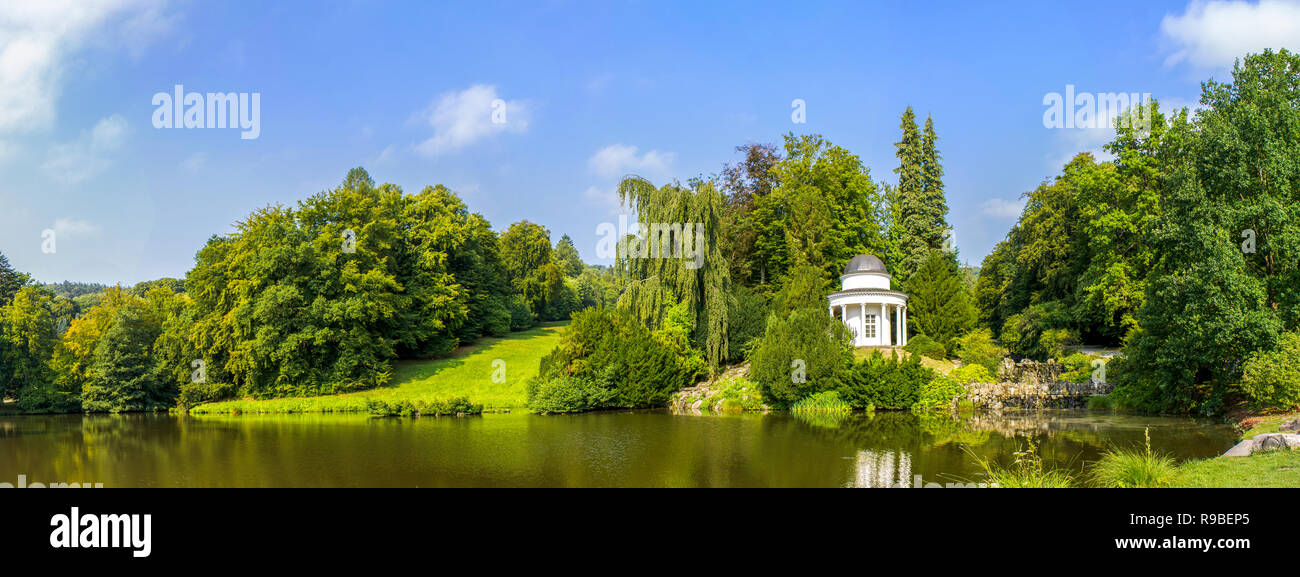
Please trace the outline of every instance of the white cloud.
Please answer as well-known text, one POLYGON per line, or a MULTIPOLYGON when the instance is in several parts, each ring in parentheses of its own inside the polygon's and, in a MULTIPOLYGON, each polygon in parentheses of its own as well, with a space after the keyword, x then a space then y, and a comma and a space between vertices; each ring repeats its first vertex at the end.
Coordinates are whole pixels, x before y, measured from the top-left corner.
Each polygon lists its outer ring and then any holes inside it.
POLYGON ((53 228, 58 238, 79 237, 88 237, 98 235, 101 230, 101 226, 85 220, 70 218, 57 218, 53 228))
POLYGON ((532 107, 528 101, 522 100, 505 101, 498 96, 495 86, 476 84, 462 91, 445 93, 420 116, 435 130, 433 136, 417 145, 417 152, 429 156, 436 156, 457 151, 465 147, 506 132, 521 133, 526 132, 531 121, 532 107))
POLYGON ((637 146, 614 144, 598 150, 588 161, 589 169, 598 175, 606 177, 622 176, 631 173, 653 177, 662 177, 667 175, 675 158, 675 153, 651 150, 639 155, 637 146))
POLYGON ((78 138, 69 142, 53 144, 47 152, 46 160, 42 167, 51 177, 68 184, 76 184, 95 176, 110 166, 114 155, 123 145, 130 131, 125 119, 120 115, 116 114, 99 120, 91 130, 82 132, 78 138))
POLYGON ((53 122, 64 64, 68 56, 93 38, 106 38, 99 31, 107 24, 120 23, 122 41, 132 47, 139 47, 165 28, 166 20, 162 12, 167 0, 41 0, 29 2, 0 2, 0 132, 19 132, 46 128, 53 122))
POLYGON ((1166 14, 1161 23, 1162 36, 1174 48, 1166 60, 1167 66, 1185 62, 1198 67, 1217 68, 1230 66, 1235 59, 1270 48, 1300 50, 1300 0, 1261 0, 1255 3, 1218 0, 1209 1, 1193 0, 1182 15, 1166 14))
POLYGON ((984 215, 1001 219, 1010 219, 1017 218, 1022 213, 1024 204, 1023 199, 1012 200, 996 199, 986 200, 982 205, 981 210, 984 215))

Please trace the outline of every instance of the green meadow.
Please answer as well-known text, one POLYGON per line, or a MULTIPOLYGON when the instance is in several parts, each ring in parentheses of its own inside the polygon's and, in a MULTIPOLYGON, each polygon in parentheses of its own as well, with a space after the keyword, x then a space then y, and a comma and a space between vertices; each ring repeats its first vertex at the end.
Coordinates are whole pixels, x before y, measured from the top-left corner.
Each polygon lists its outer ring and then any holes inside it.
POLYGON ((366 412, 368 401, 379 400, 387 402, 444 400, 456 397, 466 397, 490 411, 525 407, 527 403, 525 385, 529 379, 537 375, 540 360, 558 344, 560 327, 566 322, 556 322, 496 338, 485 338, 461 347, 447 357, 432 360, 402 361, 395 364, 389 385, 370 390, 339 395, 261 400, 248 399, 205 404, 191 409, 194 414, 350 412, 366 412), (493 375, 504 366, 504 379, 494 383, 493 375))

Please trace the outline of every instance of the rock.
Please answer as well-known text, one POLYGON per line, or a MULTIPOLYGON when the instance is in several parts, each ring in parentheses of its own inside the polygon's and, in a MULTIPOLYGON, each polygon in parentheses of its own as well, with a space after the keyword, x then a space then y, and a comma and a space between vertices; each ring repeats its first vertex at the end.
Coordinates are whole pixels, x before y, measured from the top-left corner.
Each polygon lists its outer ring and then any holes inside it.
POLYGON ((1269 433, 1256 436, 1253 448, 1258 451, 1281 449, 1300 449, 1300 434, 1269 433))
POLYGON ((1285 422, 1280 425, 1279 430, 1286 432, 1300 432, 1300 418, 1294 419, 1285 422))

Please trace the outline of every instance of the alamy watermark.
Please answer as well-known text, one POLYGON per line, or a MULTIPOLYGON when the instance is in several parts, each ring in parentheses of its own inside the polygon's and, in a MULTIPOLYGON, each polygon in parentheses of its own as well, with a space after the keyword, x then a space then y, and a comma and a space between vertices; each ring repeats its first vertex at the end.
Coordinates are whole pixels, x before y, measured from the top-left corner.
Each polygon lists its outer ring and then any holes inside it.
POLYGON ((1151 130, 1151 93, 1099 93, 1077 92, 1074 85, 1067 84, 1064 93, 1052 92, 1045 94, 1042 103, 1046 108, 1043 114, 1043 126, 1048 129, 1075 128, 1083 129, 1110 128, 1115 118, 1128 127, 1145 133, 1151 130))
POLYGON ((241 130, 239 138, 247 140, 257 139, 260 135, 260 93, 185 92, 183 85, 176 84, 173 93, 159 92, 153 95, 152 104, 155 108, 152 118, 152 124, 156 129, 171 128, 237 128, 241 130))
POLYGON ((651 223, 644 227, 640 222, 628 223, 628 215, 620 215, 618 224, 606 222, 597 225, 596 234, 602 238, 597 242, 596 253, 599 258, 616 259, 672 258, 684 260, 686 269, 696 270, 703 266, 707 248, 704 223, 651 223))

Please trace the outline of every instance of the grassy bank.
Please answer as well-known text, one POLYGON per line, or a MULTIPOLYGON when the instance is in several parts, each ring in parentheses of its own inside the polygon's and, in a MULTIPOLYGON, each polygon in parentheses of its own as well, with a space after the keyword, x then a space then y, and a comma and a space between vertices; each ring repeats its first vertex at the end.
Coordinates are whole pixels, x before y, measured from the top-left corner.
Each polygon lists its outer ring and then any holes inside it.
POLYGON ((458 397, 465 397, 489 410, 526 407, 525 382, 537 374, 540 359, 559 343, 559 328, 565 323, 548 323, 538 327, 499 338, 486 338, 459 348, 447 357, 424 361, 403 361, 396 364, 391 384, 377 389, 341 395, 263 400, 239 400, 205 404, 191 409, 194 414, 337 412, 367 412, 368 403, 373 400, 392 404, 442 401, 458 397), (498 359, 504 362, 505 378, 500 383, 492 381, 498 359))
POLYGON ((1278 450, 1255 454, 1245 457, 1221 457, 1184 463, 1179 468, 1173 484, 1177 487, 1210 488, 1239 487, 1244 488, 1300 488, 1300 450, 1278 450))

